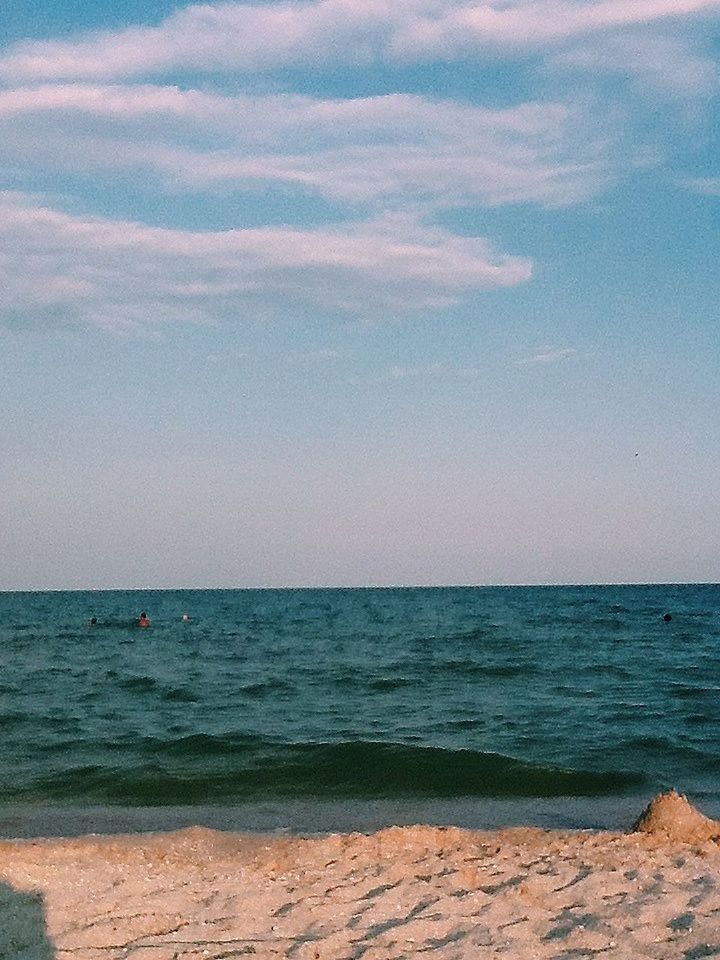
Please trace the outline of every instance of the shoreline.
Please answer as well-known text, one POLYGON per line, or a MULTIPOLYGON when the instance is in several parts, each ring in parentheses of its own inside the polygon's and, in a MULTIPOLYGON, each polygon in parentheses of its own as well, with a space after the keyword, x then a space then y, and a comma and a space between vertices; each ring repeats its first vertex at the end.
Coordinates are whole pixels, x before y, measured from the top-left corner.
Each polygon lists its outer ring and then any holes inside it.
POLYGON ((376 832, 305 837, 231 834, 195 827, 170 833, 0 842, 0 956, 28 960, 226 960, 246 955, 297 960, 470 960, 477 957, 503 957, 514 960, 577 960, 598 955, 616 960, 695 960, 720 954, 720 824, 701 815, 682 797, 673 793, 655 799, 639 822, 625 832, 546 830, 531 826, 481 832, 446 826, 395 826, 376 832))
MULTIPOLYGON (((76 837, 91 834, 108 835, 168 832, 196 826, 232 833, 255 834, 325 835, 329 833, 375 832, 389 827, 414 825, 449 826, 472 830, 494 830, 517 827, 533 827, 552 830, 623 830, 652 799, 652 792, 619 796, 510 798, 466 797, 420 799, 416 798, 336 799, 314 798, 247 801, 231 805, 160 806, 132 807, 123 806, 29 803, 0 806, 0 840, 76 837)), ((720 819, 720 798, 701 799, 697 802, 709 816, 720 819)))

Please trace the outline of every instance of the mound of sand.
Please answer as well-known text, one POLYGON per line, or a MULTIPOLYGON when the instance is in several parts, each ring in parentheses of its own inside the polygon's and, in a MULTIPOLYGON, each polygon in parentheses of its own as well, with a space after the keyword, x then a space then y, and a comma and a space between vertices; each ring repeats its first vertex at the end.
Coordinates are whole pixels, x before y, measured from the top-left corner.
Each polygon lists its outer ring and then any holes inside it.
POLYGON ((651 801, 633 827, 633 831, 648 834, 654 837, 685 843, 699 843, 711 840, 720 841, 720 822, 708 818, 690 804, 686 797, 673 790, 657 796, 651 801))

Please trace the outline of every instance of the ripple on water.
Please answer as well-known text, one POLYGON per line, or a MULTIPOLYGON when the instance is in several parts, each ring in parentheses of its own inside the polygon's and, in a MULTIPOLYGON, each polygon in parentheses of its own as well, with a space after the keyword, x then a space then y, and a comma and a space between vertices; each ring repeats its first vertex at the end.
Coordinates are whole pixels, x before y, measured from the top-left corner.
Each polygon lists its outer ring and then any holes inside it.
MULTIPOLYGON (((720 588, 683 586, 332 591, 232 591, 88 594, 0 595, 0 668, 4 737, 0 740, 11 789, 46 800, 55 788, 67 799, 154 803, 164 787, 178 800, 206 802, 213 775, 220 797, 243 796, 243 791, 326 790, 336 797, 381 789, 439 791, 544 789, 541 775, 479 760, 484 751, 534 767, 602 773, 610 755, 618 769, 646 770, 649 783, 671 782, 680 788, 720 765, 716 728, 720 718, 720 588), (146 634, 129 626, 140 609, 148 609, 154 626, 146 634), (393 748, 338 746, 369 743, 376 739, 401 742, 409 753, 393 748), (90 612, 103 622, 92 634, 85 625, 90 612), (72 770, 64 784, 42 778, 72 770), (190 627, 179 624, 184 611, 193 617, 190 627), (674 616, 669 626, 660 619, 668 609, 674 616)), ((576 789, 577 782, 552 778, 552 789, 576 789)), ((625 791, 624 781, 606 789, 625 791)))

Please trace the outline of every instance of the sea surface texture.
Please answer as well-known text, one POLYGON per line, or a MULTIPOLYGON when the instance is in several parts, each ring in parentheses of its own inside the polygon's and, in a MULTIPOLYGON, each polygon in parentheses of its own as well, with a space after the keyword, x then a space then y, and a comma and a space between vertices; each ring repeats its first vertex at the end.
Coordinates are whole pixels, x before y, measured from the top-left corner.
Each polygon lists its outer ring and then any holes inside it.
POLYGON ((176 807, 293 802, 441 801, 451 798, 504 799, 641 797, 672 786, 716 810, 720 801, 720 586, 716 585, 647 586, 0 593, 0 810, 62 807, 176 807), (146 610, 152 624, 144 630, 134 622, 146 610))

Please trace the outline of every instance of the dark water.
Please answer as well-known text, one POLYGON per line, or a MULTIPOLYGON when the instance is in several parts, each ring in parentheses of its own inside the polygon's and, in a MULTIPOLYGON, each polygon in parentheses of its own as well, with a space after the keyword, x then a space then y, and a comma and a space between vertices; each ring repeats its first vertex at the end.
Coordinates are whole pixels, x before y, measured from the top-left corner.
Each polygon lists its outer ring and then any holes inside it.
POLYGON ((647 796, 671 785, 712 807, 720 803, 720 585, 677 586, 138 592, 0 594, 0 811, 55 807, 230 807, 264 803, 439 802, 457 798, 615 798, 647 796), (134 618, 145 609, 152 622, 148 630, 135 627, 134 618))

